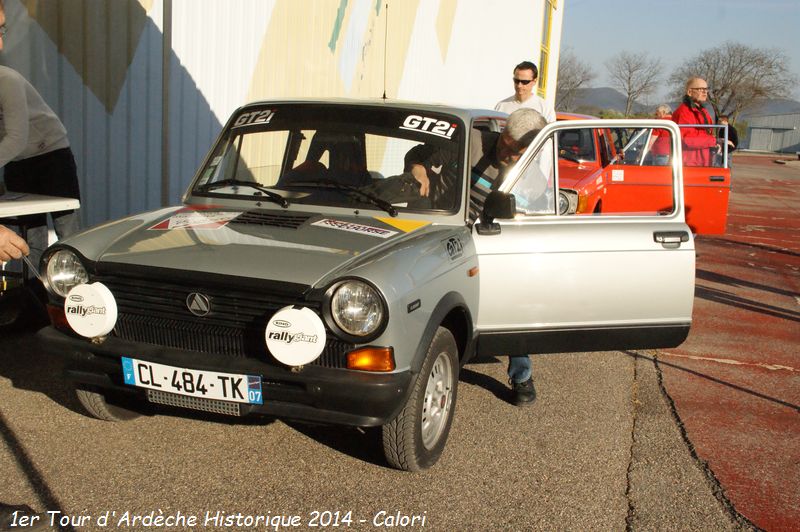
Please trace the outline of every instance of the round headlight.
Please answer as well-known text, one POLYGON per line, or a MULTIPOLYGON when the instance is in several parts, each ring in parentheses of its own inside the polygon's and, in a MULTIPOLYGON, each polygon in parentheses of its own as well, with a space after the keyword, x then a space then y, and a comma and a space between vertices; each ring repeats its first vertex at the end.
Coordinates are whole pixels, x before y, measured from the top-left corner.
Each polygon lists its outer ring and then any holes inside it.
POLYGON ((331 298, 331 315, 336 325, 348 334, 359 337, 369 336, 377 331, 383 323, 385 312, 383 300, 376 290, 366 283, 358 280, 350 280, 342 283, 335 288, 331 298))
POLYGON ((567 213, 569 209, 569 200, 564 192, 559 192, 558 201, 558 210, 559 214, 563 215, 567 213))
POLYGON ((51 291, 62 297, 66 297, 67 293, 74 287, 88 282, 88 274, 76 254, 65 249, 54 252, 47 260, 46 273, 47 284, 51 291))

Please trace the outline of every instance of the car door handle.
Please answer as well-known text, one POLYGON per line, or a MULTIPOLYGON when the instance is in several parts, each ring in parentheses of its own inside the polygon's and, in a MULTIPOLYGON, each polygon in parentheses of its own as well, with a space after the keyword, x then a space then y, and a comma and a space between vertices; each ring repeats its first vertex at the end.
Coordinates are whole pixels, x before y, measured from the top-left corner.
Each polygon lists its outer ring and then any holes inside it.
POLYGON ((682 231, 665 231, 663 232, 654 232, 653 235, 654 241, 662 244, 666 248, 678 248, 682 242, 689 242, 689 236, 688 232, 682 231))
POLYGON ((709 178, 710 182, 723 182, 725 181, 725 177, 723 176, 710 176, 709 178))

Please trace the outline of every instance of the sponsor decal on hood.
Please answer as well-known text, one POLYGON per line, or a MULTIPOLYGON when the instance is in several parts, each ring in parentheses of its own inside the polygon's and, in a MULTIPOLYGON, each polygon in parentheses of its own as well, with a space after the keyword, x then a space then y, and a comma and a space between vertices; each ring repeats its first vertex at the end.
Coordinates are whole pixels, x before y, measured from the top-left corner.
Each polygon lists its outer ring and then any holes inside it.
POLYGON ((328 218, 325 218, 310 224, 314 226, 326 227, 339 230, 367 235, 385 239, 397 234, 399 232, 378 227, 328 218))
POLYGON ((224 211, 220 212, 198 212, 193 210, 188 212, 179 212, 160 222, 148 228, 150 230, 196 229, 219 229, 241 214, 239 211, 235 212, 224 211))

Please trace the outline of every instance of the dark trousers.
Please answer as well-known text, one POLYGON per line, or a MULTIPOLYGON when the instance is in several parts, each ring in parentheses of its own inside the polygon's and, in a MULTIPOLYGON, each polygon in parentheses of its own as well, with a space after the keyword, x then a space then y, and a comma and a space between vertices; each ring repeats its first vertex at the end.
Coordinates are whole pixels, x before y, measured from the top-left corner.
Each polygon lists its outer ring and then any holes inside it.
MULTIPOLYGON (((81 199, 76 165, 71 148, 64 148, 18 161, 12 161, 6 165, 4 177, 6 188, 10 191, 81 199)), ((29 225, 46 225, 45 215, 31 215, 30 219, 41 219, 43 223, 29 225)), ((70 210, 52 213, 54 219, 74 212, 70 210)), ((58 235, 60 237, 69 235, 58 235)))
MULTIPOLYGON (((5 166, 4 177, 6 187, 9 191, 80 199, 80 195, 76 164, 70 148, 64 148, 37 156, 9 163, 5 166)), ((46 214, 20 216, 20 222, 27 227, 28 241, 34 261, 47 246, 47 221, 46 214)), ((75 209, 50 213, 56 233, 59 239, 68 237, 79 229, 78 213, 75 209)))

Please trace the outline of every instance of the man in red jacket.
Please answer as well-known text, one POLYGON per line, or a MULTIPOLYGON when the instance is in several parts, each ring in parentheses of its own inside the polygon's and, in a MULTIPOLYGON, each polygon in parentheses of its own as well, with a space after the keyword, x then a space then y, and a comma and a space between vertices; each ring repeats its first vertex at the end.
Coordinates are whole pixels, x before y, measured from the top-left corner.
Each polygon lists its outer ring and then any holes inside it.
MULTIPOLYGON (((678 124, 700 124, 713 125, 714 122, 703 105, 708 100, 708 84, 703 78, 693 77, 686 82, 686 94, 681 105, 672 113, 672 120, 678 124)), ((712 148, 718 149, 716 137, 711 128, 681 128, 683 147, 683 160, 685 166, 712 166, 712 148)))

